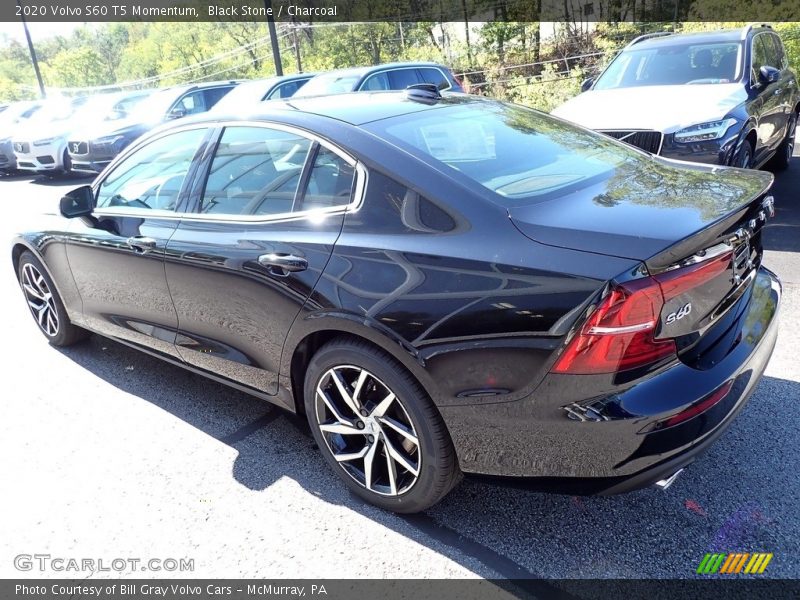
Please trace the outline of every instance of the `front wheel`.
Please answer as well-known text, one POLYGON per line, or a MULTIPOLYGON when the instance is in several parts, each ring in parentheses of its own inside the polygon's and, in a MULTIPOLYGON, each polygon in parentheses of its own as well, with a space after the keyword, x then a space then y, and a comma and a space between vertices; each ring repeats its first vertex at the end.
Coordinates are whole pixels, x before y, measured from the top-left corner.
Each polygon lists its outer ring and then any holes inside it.
POLYGON ((315 354, 308 367, 305 379, 305 410, 315 439, 329 465, 352 491, 363 499, 384 509, 402 513, 412 513, 424 510, 441 500, 454 486, 460 475, 452 442, 440 415, 419 383, 388 354, 360 340, 343 338, 328 343, 315 354))
POLYGON ((68 346, 89 337, 87 331, 72 324, 53 283, 40 261, 30 251, 22 252, 18 266, 18 279, 30 311, 39 328, 53 346, 68 346))
POLYGON ((744 141, 736 153, 734 157, 732 166, 740 168, 751 168, 753 155, 753 147, 750 141, 744 141))

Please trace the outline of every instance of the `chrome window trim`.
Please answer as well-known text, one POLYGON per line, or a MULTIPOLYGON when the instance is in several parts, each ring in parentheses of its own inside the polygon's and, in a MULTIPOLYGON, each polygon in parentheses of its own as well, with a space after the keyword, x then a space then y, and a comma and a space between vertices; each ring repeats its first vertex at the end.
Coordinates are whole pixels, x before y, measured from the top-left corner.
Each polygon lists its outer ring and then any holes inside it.
MULTIPOLYGON (((307 130, 298 127, 270 121, 233 121, 229 120, 202 124, 191 124, 166 131, 161 135, 145 141, 149 143, 171 134, 190 129, 209 128, 223 129, 230 126, 259 127, 269 129, 276 129, 301 136, 319 144, 337 155, 354 168, 356 179, 351 202, 347 204, 295 212, 278 213, 270 215, 234 215, 204 214, 193 212, 175 212, 158 209, 151 210, 135 207, 117 210, 99 209, 93 211, 93 215, 119 217, 138 217, 147 216, 158 219, 170 219, 203 222, 240 223, 266 223, 299 220, 341 213, 356 213, 361 207, 365 197, 368 179, 368 171, 361 162, 327 140, 307 130)), ((128 155, 145 145, 140 143, 128 155)), ((96 182, 99 190, 100 182, 96 182)))
MULTIPOLYGON (((416 65, 418 66, 398 67, 393 67, 370 72, 359 86, 356 91, 374 91, 372 90, 364 90, 364 86, 371 77, 383 73, 413 69, 419 69, 428 68, 436 70, 440 73, 448 84, 448 87, 440 90, 440 92, 452 89, 452 85, 450 80, 444 72, 441 67, 433 65, 416 65)), ((381 91, 403 91, 390 88, 386 90, 381 91)))

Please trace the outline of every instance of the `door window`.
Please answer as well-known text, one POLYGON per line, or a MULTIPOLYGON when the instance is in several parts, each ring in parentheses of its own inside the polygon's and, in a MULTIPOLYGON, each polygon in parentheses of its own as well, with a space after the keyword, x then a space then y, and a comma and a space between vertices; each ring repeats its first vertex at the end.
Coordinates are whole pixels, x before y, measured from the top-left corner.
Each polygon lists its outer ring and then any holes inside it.
POLYGON ((98 189, 97 208, 122 208, 176 210, 181 189, 194 157, 206 133, 206 129, 198 128, 169 134, 155 140, 135 151, 112 170, 101 183, 98 189))
POLYGON ((772 66, 769 59, 774 58, 774 50, 771 46, 768 48, 765 42, 767 36, 763 34, 753 37, 752 60, 752 82, 756 83, 760 81, 759 74, 761 66, 772 66))
POLYGON ((232 87, 217 87, 215 88, 210 88, 203 90, 204 104, 204 110, 209 110, 230 91, 234 88, 232 87))
POLYGON ((409 87, 409 86, 417 84, 421 82, 417 76, 416 69, 398 69, 388 72, 390 82, 392 89, 399 90, 403 90, 409 87))
POLYGON ((281 98, 287 98, 293 96, 295 92, 303 86, 307 80, 294 80, 277 86, 268 96, 268 99, 281 98))
POLYGON ((450 88, 451 84, 440 70, 435 68, 422 68, 418 69, 423 81, 427 83, 435 84, 441 90, 445 90, 450 88))
POLYGON ((296 193, 302 171, 312 143, 309 139, 285 131, 262 127, 228 127, 224 131, 220 140, 209 172, 200 210, 203 214, 238 215, 267 215, 293 212, 295 208, 296 193))
POLYGON ((351 202, 355 172, 354 167, 337 154, 327 148, 319 146, 309 177, 301 205, 300 210, 309 210, 329 208, 346 205, 351 202))
POLYGON ((360 89, 367 91, 379 91, 392 89, 386 72, 381 72, 370 76, 362 85, 360 89))
POLYGON ((186 115, 201 113, 206 111, 206 104, 202 90, 197 90, 182 97, 176 104, 173 109, 173 112, 180 110, 186 115))

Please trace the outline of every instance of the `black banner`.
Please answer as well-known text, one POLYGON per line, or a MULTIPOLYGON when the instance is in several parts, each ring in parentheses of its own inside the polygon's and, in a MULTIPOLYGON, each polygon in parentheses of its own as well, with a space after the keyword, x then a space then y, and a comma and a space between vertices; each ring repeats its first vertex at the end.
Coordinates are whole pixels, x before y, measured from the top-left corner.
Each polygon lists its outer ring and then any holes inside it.
POLYGON ((270 15, 277 21, 317 22, 424 21, 547 21, 593 22, 598 21, 800 21, 800 3, 796 0, 756 0, 752 2, 737 0, 498 0, 445 2, 441 0, 109 0, 30 0, 4 0, 0 5, 0 21, 16 21, 23 17, 31 22, 43 22, 218 21, 263 21, 270 15))
POLYGON ((300 598, 327 600, 506 600, 514 598, 607 600, 617 598, 632 600, 718 599, 723 600, 766 598, 772 600, 795 599, 800 595, 800 580, 770 580, 742 577, 733 579, 652 580, 407 580, 229 580, 189 579, 165 580, 105 580, 88 578, 76 580, 0 580, 0 597, 4 600, 18 599, 45 600, 85 599, 112 600, 156 599, 161 600, 248 600, 268 597, 277 600, 296 600, 300 598))

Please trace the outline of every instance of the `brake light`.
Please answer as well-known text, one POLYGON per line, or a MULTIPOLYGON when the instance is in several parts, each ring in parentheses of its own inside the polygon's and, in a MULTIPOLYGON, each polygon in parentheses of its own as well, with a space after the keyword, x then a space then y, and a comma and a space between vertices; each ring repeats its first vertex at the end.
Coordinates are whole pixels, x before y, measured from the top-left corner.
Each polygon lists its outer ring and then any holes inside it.
POLYGON ((567 346, 552 368, 554 373, 587 374, 613 373, 649 365, 678 354, 674 339, 655 340, 655 334, 665 302, 691 290, 723 273, 729 266, 733 255, 729 252, 711 260, 658 275, 613 285, 610 291, 602 300, 567 346))

